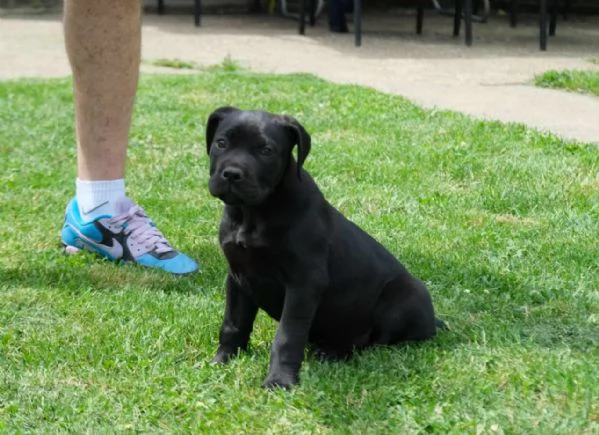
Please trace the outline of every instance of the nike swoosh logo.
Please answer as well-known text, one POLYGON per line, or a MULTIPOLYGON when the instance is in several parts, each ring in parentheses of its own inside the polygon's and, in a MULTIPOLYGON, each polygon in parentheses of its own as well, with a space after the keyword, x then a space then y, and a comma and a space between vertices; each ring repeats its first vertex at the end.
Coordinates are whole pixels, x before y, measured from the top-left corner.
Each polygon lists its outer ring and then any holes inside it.
POLYGON ((109 201, 106 201, 88 210, 81 210, 82 214, 85 215, 86 215, 90 213, 107 204, 108 204, 109 201))
POLYGON ((94 250, 100 249, 105 252, 109 254, 112 259, 120 259, 123 255, 123 248, 119 241, 113 238, 112 241, 112 246, 105 245, 87 237, 80 232, 76 227, 70 226, 77 234, 82 242, 94 250))

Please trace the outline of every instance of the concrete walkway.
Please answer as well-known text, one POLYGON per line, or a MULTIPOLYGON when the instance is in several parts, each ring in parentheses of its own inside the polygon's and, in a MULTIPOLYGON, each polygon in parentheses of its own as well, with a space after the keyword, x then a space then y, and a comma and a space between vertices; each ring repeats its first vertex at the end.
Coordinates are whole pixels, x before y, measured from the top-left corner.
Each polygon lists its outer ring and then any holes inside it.
MULTIPOLYGON (((192 61, 205 65, 220 63, 227 56, 256 71, 283 73, 309 72, 334 82, 359 84, 404 96, 423 106, 460 111, 481 118, 523 123, 574 140, 599 143, 599 98, 533 87, 530 83, 534 75, 550 69, 599 69, 599 65, 590 62, 589 58, 599 58, 599 17, 571 17, 568 22, 558 21, 558 36, 550 39, 548 52, 538 51, 537 16, 523 17, 517 29, 510 29, 506 17, 493 17, 488 24, 475 24, 474 47, 466 48, 462 40, 451 38, 452 21, 431 11, 425 14, 424 35, 418 36, 414 34, 415 17, 400 10, 384 15, 366 14, 363 47, 354 48, 352 35, 331 34, 326 27, 325 19, 321 18, 315 28, 308 28, 306 37, 297 35, 296 22, 278 17, 249 15, 229 16, 204 16, 201 28, 194 28, 191 16, 146 14, 143 31, 143 58, 147 60, 165 58, 192 61)), ((56 77, 70 74, 63 44, 60 16, 56 15, 0 16, 0 79, 23 77, 56 77)), ((142 71, 155 71, 161 69, 144 65, 142 71)))

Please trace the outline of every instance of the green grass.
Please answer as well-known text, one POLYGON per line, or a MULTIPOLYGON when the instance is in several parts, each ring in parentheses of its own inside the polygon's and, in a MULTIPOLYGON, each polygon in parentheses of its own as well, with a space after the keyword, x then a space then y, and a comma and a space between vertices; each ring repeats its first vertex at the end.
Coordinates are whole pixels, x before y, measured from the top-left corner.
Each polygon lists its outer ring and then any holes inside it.
POLYGON ((567 90, 573 92, 584 93, 599 96, 599 71, 579 71, 575 70, 557 71, 551 70, 535 77, 535 83, 537 86, 567 90))
POLYGON ((245 69, 237 62, 228 55, 227 55, 220 64, 214 65, 207 67, 203 67, 194 62, 190 62, 177 59, 164 59, 144 60, 143 63, 151 65, 175 69, 192 70, 200 70, 208 72, 215 70, 232 73, 233 72, 241 72, 245 69))
POLYGON ((144 63, 151 65, 164 67, 176 69, 199 69, 198 65, 192 62, 183 61, 178 59, 156 59, 152 60, 144 61, 144 63))
POLYGON ((0 82, 0 432, 147 433, 303 433, 392 434, 427 433, 589 434, 599 432, 599 250, 599 150, 596 146, 572 143, 516 125, 477 121, 455 113, 423 110, 398 97, 355 86, 337 86, 306 75, 273 76, 225 68, 188 76, 144 76, 140 82, 129 154, 128 189, 179 249, 202 261, 203 273, 180 279, 130 266, 119 266, 85 255, 66 257, 59 251, 58 240, 64 207, 74 192, 75 160, 71 83, 66 80, 0 82), (267 392, 258 387, 266 374, 275 323, 260 313, 250 351, 224 368, 207 364, 216 347, 224 300, 222 285, 227 266, 215 239, 222 204, 209 196, 203 126, 211 110, 226 104, 288 113, 298 118, 313 136, 313 151, 306 164, 331 202, 395 253, 414 274, 429 283, 438 313, 452 328, 423 345, 367 351, 345 363, 321 363, 309 357, 302 370, 302 385, 290 392, 267 392))

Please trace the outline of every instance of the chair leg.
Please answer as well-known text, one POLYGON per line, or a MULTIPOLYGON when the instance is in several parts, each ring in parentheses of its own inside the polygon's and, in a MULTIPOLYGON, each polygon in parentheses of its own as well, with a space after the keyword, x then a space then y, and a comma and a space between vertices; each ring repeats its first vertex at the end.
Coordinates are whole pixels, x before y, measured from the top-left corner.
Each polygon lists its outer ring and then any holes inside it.
POLYGON ((464 0, 464 14, 465 36, 465 42, 467 46, 471 46, 473 37, 472 28, 472 0, 464 0))
POLYGON ((361 0, 354 0, 354 10, 353 14, 354 18, 354 26, 355 46, 357 47, 361 46, 362 42, 362 5, 361 0))
POLYGON ((550 0, 551 2, 550 18, 549 27, 549 36, 555 36, 558 7, 558 1, 556 0, 550 0))
POLYGON ((306 5, 306 0, 301 0, 300 3, 300 7, 299 28, 299 34, 304 36, 305 32, 305 25, 306 5))
POLYGON ((564 21, 568 19, 568 14, 570 10, 571 0, 565 0, 564 5, 563 11, 562 12, 564 21))
POLYGON ((540 0, 540 23, 539 21, 540 29, 540 50, 545 51, 547 47, 547 0, 540 0))
POLYGON ((515 28, 517 25, 517 14, 518 4, 517 0, 511 0, 510 7, 510 27, 515 28))
POLYGON ((164 14, 164 0, 158 0, 158 4, 157 6, 159 16, 164 14))
POLYGON ((194 22, 196 27, 199 27, 201 23, 200 21, 201 17, 201 0, 194 0, 194 22))
POLYGON ((417 10, 416 32, 418 34, 422 34, 423 23, 424 11, 423 7, 419 6, 417 10))
POLYGON ((454 21, 453 36, 455 37, 459 36, 460 32, 461 23, 462 17, 462 6, 463 8, 462 0, 456 0, 455 4, 454 21))

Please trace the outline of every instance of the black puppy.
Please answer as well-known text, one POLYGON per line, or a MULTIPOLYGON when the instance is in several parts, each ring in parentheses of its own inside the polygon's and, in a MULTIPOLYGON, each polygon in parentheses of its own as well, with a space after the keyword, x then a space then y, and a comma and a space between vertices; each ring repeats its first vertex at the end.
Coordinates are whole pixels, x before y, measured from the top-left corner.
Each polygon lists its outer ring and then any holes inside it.
POLYGON ((311 147, 311 137, 295 119, 260 111, 244 111, 231 107, 222 107, 211 114, 207 123, 206 140, 210 161, 209 193, 226 203, 218 239, 230 266, 227 281, 225 314, 220 333, 220 344, 213 361, 225 363, 240 350, 246 350, 259 307, 280 322, 272 348, 269 372, 263 387, 288 387, 299 382, 299 372, 307 343, 313 344, 320 355, 332 358, 345 358, 354 349, 378 344, 389 345, 404 341, 419 341, 435 336, 437 322, 430 296, 424 284, 412 276, 387 250, 328 203, 311 177, 302 167, 311 147), (291 153, 296 144, 298 148, 296 161, 291 153))

